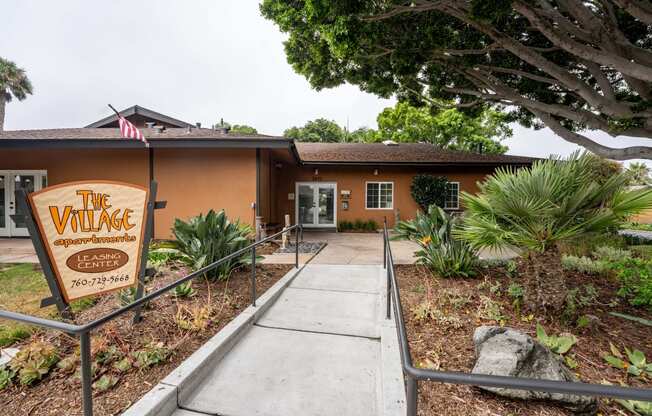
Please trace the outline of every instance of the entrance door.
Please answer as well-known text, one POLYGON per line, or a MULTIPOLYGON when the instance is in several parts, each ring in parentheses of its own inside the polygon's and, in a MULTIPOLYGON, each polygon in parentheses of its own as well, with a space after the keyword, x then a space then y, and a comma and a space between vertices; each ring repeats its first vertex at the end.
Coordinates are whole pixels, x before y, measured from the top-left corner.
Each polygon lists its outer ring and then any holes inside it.
POLYGON ((20 208, 17 203, 20 189, 24 189, 28 193, 37 191, 47 186, 47 175, 45 171, 0 171, 0 236, 19 237, 25 237, 29 236, 25 221, 20 208), (13 214, 17 214, 16 220, 10 219, 13 214))
POLYGON ((296 221, 306 227, 336 227, 336 184, 323 182, 300 182, 296 184, 296 221))

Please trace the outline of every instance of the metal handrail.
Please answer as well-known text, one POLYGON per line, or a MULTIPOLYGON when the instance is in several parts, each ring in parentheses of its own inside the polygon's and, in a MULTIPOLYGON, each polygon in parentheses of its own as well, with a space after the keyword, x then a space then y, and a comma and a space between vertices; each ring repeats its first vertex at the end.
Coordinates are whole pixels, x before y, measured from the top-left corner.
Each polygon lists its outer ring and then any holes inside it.
POLYGON ((400 290, 396 279, 394 263, 386 220, 383 229, 383 251, 384 265, 387 275, 387 311, 386 318, 391 320, 391 311, 394 311, 402 367, 406 384, 407 416, 416 416, 418 393, 418 381, 430 381, 488 387, 510 388, 520 390, 529 390, 556 393, 566 393, 579 395, 600 396, 645 401, 652 401, 652 389, 627 387, 578 382, 567 382, 515 377, 432 370, 413 367, 410 349, 407 337, 402 306, 400 300, 400 290))
POLYGON ((155 299, 178 286, 211 270, 230 260, 241 257, 248 251, 252 251, 252 297, 251 304, 255 307, 256 294, 255 285, 256 281, 255 266, 256 247, 277 237, 295 230, 295 268, 299 268, 299 237, 302 232, 302 225, 296 224, 265 238, 255 242, 175 281, 144 296, 129 304, 86 324, 79 325, 37 317, 15 312, 0 310, 0 318, 51 329, 79 336, 80 340, 80 348, 82 380, 83 411, 85 416, 93 416, 92 394, 91 355, 91 345, 90 332, 108 322, 155 299))

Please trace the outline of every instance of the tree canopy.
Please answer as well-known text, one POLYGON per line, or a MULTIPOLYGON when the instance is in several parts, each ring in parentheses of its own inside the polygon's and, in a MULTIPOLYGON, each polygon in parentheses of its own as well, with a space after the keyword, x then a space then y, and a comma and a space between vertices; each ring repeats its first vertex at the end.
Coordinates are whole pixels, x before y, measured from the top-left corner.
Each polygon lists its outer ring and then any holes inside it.
POLYGON ((13 62, 0 57, 0 132, 4 127, 5 104, 15 98, 21 101, 25 99, 28 94, 32 94, 32 85, 26 74, 25 70, 19 67, 13 62))
POLYGON ((512 135, 504 114, 490 109, 473 116, 469 116, 453 108, 438 110, 435 114, 427 107, 415 107, 405 103, 399 103, 394 107, 388 107, 379 114, 377 119, 378 125, 377 138, 381 140, 389 139, 398 142, 427 142, 446 149, 488 153, 503 153, 507 150, 506 146, 500 144, 501 140, 512 135))
POLYGON ((321 2, 310 0, 263 0, 261 12, 289 34, 285 47, 289 63, 317 89, 333 87, 348 82, 382 97, 396 96, 402 101, 446 108, 451 103, 469 113, 480 111, 485 106, 507 106, 510 117, 525 126, 539 128, 546 126, 566 140, 584 147, 599 155, 613 159, 652 158, 652 146, 608 147, 589 138, 584 131, 599 130, 614 136, 652 137, 652 6, 649 1, 639 0, 455 0, 370 1, 364 0, 321 2))
POLYGON ((345 131, 334 121, 321 118, 312 121, 308 121, 303 127, 292 127, 285 130, 284 137, 306 142, 339 142, 344 141, 345 135, 345 131))
POLYGON ((250 134, 257 134, 258 132, 256 128, 246 125, 242 124, 244 125, 234 124, 236 125, 231 126, 230 131, 231 133, 250 134))

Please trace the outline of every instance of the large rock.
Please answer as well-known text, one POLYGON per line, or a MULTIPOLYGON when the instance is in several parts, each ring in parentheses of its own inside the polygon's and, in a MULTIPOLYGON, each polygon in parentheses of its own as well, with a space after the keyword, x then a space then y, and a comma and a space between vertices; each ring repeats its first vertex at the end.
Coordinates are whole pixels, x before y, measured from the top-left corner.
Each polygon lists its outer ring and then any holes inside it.
MULTIPOLYGON (((527 335, 510 328, 491 326, 481 326, 476 329, 473 338, 476 355, 476 361, 472 373, 563 381, 578 381, 576 377, 567 369, 560 358, 546 347, 527 335)), ((528 400, 552 400, 575 412, 587 415, 594 415, 597 410, 597 400, 592 397, 558 393, 552 393, 502 388, 480 387, 484 389, 505 397, 528 400)))

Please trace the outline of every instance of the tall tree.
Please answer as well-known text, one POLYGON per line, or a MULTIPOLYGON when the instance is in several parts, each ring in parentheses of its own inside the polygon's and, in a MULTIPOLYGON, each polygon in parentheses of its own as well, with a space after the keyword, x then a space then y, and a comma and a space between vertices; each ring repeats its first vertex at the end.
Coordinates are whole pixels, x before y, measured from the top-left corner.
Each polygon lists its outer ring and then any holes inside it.
POLYGON ((389 139, 399 142, 427 142, 446 149, 490 153, 504 153, 508 148, 500 144, 501 140, 512 135, 512 130, 509 128, 505 114, 489 109, 481 112, 471 117, 455 109, 433 109, 426 107, 415 107, 405 103, 398 103, 395 107, 386 108, 378 116, 378 134, 375 136, 381 140, 389 139))
POLYGON ((312 121, 308 121, 303 127, 292 127, 284 131, 284 137, 294 139, 298 141, 309 142, 340 142, 345 140, 345 132, 336 122, 322 118, 320 118, 312 121))
POLYGON ((32 85, 25 72, 24 69, 20 68, 13 62, 0 57, 0 131, 4 130, 5 107, 7 102, 11 102, 14 97, 20 101, 25 99, 28 94, 32 94, 32 85))
POLYGON ((580 145, 602 156, 619 160, 638 158, 652 159, 652 146, 608 147, 589 138, 583 131, 597 129, 615 137, 626 136, 652 139, 652 4, 643 0, 369 0, 324 2, 285 0, 264 0, 261 6, 263 15, 277 23, 282 31, 290 33, 285 45, 288 62, 317 89, 333 87, 346 82, 359 85, 361 89, 385 97, 395 95, 402 101, 412 101, 438 106, 451 100, 467 111, 488 104, 510 105, 512 117, 523 125, 538 128, 546 126, 567 141, 580 145))

